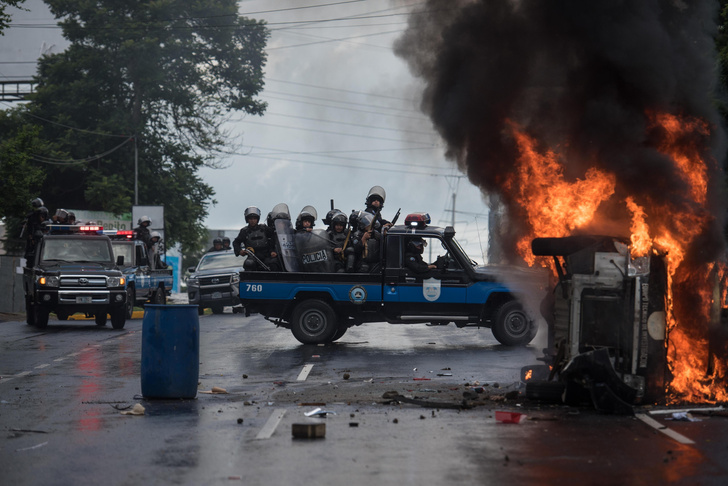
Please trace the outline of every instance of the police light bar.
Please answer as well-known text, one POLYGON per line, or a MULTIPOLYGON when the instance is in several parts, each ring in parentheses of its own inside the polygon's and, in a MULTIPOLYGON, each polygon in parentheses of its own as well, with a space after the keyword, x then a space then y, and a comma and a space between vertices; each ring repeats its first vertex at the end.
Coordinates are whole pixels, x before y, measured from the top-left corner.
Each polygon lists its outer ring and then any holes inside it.
POLYGON ((124 236, 129 239, 131 239, 133 236, 133 230, 120 230, 116 232, 117 237, 118 236, 124 236))
POLYGON ((419 229, 424 229, 427 225, 431 223, 431 219, 429 213, 412 213, 407 215, 405 219, 405 224, 407 227, 419 229))
POLYGON ((83 225, 85 226, 80 226, 78 227, 78 231, 82 233, 102 233, 103 231, 103 226, 91 225, 83 225))

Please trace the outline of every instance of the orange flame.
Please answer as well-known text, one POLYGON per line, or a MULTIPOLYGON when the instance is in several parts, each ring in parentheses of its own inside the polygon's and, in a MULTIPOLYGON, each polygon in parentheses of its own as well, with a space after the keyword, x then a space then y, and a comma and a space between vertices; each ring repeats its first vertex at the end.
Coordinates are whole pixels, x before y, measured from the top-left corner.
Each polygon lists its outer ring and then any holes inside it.
POLYGON ((585 178, 569 182, 565 180, 563 169, 555 152, 549 150, 542 154, 537 151, 535 140, 512 124, 514 135, 520 154, 516 163, 516 170, 512 177, 506 182, 505 187, 515 195, 519 205, 526 211, 528 220, 532 231, 517 242, 518 251, 529 265, 534 265, 535 258, 530 249, 530 241, 536 237, 563 237, 591 222, 600 204, 614 193, 615 177, 592 167, 585 174, 585 178))
MULTIPOLYGON (((633 196, 625 197, 625 203, 631 215, 631 252, 633 256, 646 256, 654 248, 666 256, 668 271, 668 286, 666 300, 668 328, 668 366, 673 375, 667 391, 671 402, 707 402, 728 401, 726 387, 726 364, 716 358, 727 350, 710 350, 710 325, 717 320, 711 310, 721 295, 714 295, 715 281, 709 277, 717 272, 724 278, 725 266, 705 265, 697 267, 684 261, 696 239, 714 220, 707 207, 709 164, 715 164, 714 160, 703 160, 704 145, 710 134, 708 123, 702 120, 664 113, 647 113, 651 129, 659 135, 657 149, 673 163, 672 168, 685 183, 685 193, 676 195, 683 203, 679 211, 665 203, 643 200, 644 206, 637 204, 633 196)), ((510 126, 519 152, 513 173, 505 184, 505 188, 525 214, 529 228, 526 234, 517 243, 518 252, 530 266, 537 261, 530 249, 530 240, 539 237, 563 237, 598 220, 600 205, 614 195, 617 181, 614 175, 595 168, 587 170, 583 179, 567 181, 558 154, 551 149, 539 151, 537 141, 512 122, 510 126)))

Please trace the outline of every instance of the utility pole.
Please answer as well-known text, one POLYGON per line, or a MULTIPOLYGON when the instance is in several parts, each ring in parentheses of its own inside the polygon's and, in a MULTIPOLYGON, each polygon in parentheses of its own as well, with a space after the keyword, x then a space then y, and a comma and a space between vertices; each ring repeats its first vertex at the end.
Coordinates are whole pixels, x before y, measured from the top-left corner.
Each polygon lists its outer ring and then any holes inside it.
POLYGON ((138 159, 137 138, 134 134, 134 183, 135 201, 135 205, 138 205, 138 159))

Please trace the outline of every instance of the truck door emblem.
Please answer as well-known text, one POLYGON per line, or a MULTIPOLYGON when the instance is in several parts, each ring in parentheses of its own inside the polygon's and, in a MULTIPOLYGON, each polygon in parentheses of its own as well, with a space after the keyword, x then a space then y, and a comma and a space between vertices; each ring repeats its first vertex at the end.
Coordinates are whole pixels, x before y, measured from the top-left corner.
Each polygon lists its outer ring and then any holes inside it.
POLYGON ((89 280, 87 278, 83 277, 81 278, 79 278, 78 283, 83 286, 87 285, 89 282, 89 280))
POLYGON ((350 289, 349 293, 349 297, 351 302, 358 305, 366 302, 367 297, 367 293, 365 289, 361 286, 355 286, 350 289))
POLYGON ((432 302, 436 301, 440 297, 441 291, 441 281, 434 278, 431 278, 423 280, 423 295, 426 300, 432 302))

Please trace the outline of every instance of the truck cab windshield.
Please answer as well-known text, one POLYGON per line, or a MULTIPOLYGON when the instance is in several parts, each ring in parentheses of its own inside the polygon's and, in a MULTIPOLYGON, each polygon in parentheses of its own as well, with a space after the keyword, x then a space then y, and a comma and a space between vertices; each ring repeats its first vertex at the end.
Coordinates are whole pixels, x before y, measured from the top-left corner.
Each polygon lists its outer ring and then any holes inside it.
POLYGON ((91 262, 108 263, 112 261, 107 241, 81 238, 47 238, 43 243, 43 248, 41 256, 41 261, 46 261, 59 260, 71 262, 91 262))

